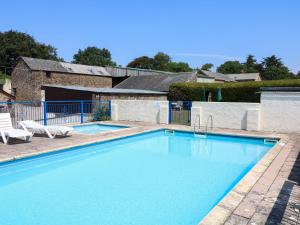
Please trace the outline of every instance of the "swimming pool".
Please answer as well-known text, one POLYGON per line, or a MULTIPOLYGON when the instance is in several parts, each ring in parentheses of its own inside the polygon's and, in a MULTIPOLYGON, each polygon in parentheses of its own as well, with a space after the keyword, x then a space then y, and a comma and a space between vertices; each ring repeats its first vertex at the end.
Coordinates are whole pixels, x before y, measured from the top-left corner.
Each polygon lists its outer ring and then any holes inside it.
POLYGON ((106 131, 121 130, 119 129, 127 128, 127 126, 112 125, 104 124, 90 124, 86 125, 83 125, 73 126, 74 130, 82 133, 93 134, 94 134, 106 131))
POLYGON ((197 224, 218 202, 257 162, 273 145, 265 144, 263 139, 232 137, 213 135, 209 135, 205 138, 194 137, 193 133, 181 132, 170 133, 160 130, 117 140, 77 147, 57 153, 6 163, 0 164, 0 225, 58 225, 62 224, 85 225, 103 224, 108 225, 128 224, 135 225, 182 225, 197 224))

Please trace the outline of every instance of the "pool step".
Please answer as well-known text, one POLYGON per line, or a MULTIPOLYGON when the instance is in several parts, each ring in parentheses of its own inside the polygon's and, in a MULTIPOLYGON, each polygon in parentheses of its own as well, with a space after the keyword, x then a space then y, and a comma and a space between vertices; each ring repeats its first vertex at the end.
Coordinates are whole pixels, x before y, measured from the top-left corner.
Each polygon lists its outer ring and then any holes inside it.
POLYGON ((173 130, 165 130, 165 135, 174 135, 175 133, 175 131, 173 130))
POLYGON ((277 139, 264 139, 264 144, 275 144, 279 141, 277 139))
POLYGON ((206 139, 207 137, 207 135, 205 134, 194 133, 194 137, 206 139))

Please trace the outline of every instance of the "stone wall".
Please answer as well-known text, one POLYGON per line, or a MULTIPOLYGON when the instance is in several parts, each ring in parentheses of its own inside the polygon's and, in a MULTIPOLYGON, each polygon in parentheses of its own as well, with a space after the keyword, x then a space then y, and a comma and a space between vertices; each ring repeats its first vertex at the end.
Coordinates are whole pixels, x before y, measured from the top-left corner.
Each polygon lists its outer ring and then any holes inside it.
POLYGON ((31 71, 23 61, 19 61, 17 65, 12 74, 12 91, 15 95, 17 101, 28 100, 26 101, 37 100, 42 100, 41 89, 42 85, 46 84, 69 85, 75 85, 89 87, 108 88, 112 88, 112 78, 109 76, 105 76, 87 75, 79 74, 59 73, 55 72, 35 71, 31 71))

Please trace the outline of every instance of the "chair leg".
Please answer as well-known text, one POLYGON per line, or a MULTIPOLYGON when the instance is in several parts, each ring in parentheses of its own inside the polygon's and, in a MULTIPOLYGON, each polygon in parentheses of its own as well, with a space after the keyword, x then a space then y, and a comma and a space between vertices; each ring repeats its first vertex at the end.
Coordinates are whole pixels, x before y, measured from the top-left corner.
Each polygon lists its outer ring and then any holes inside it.
POLYGON ((28 142, 30 141, 32 136, 25 136, 25 141, 28 142))
POLYGON ((1 132, 1 136, 5 145, 6 144, 8 143, 8 139, 6 139, 6 137, 4 133, 5 132, 1 132))
POLYGON ((55 136, 56 135, 52 136, 48 129, 44 128, 46 129, 44 129, 49 138, 53 139, 55 136))

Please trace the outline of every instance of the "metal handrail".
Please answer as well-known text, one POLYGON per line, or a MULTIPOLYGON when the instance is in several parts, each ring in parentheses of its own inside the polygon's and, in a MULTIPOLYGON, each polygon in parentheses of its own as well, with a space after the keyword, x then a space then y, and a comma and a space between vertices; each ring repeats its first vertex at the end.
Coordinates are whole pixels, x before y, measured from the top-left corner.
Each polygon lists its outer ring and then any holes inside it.
POLYGON ((208 127, 209 121, 211 121, 211 125, 210 128, 213 129, 213 116, 210 114, 207 120, 206 125, 205 133, 209 132, 208 131, 208 127))
POLYGON ((196 132, 196 128, 197 120, 198 118, 198 126, 200 130, 200 116, 201 115, 197 114, 194 122, 194 135, 196 132))

